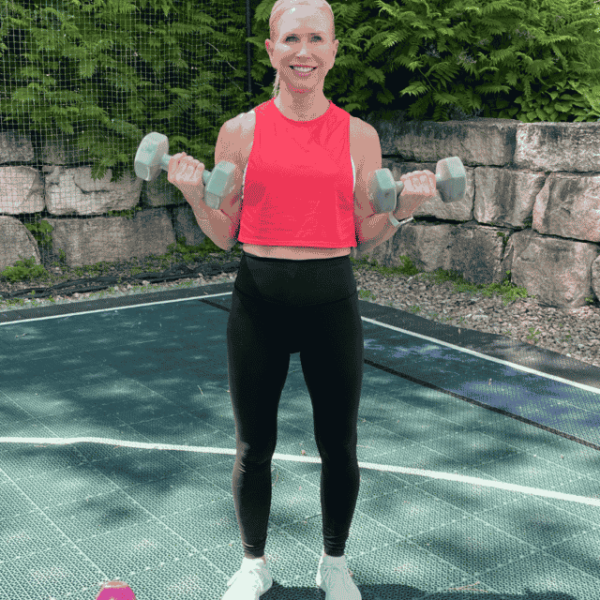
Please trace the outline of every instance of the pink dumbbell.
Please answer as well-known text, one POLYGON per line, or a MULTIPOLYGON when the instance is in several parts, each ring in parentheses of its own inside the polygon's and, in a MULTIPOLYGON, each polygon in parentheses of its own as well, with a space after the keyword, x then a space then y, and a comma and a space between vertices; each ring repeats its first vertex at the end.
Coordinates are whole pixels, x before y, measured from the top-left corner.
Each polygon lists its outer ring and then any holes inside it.
POLYGON ((103 585, 96 599, 97 600, 136 600, 135 594, 132 590, 126 583, 119 581, 111 581, 103 585))

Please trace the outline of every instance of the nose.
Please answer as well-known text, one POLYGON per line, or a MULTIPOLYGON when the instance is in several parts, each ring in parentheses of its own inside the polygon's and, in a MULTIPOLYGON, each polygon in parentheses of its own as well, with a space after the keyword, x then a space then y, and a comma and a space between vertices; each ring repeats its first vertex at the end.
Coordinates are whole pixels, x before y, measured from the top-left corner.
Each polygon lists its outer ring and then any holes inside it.
POLYGON ((305 40, 301 42, 301 50, 299 55, 303 56, 308 54, 307 48, 309 44, 308 40, 305 39, 305 40))

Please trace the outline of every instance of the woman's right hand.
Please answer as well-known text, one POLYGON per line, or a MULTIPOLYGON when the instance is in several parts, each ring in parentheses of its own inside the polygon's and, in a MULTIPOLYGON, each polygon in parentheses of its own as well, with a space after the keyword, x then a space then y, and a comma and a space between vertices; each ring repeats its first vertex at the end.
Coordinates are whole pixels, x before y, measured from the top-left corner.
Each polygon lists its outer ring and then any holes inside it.
POLYGON ((203 181, 203 174, 206 166, 192 157, 184 153, 179 153, 170 158, 168 172, 168 181, 180 189, 186 199, 191 206, 193 210, 204 212, 208 208, 204 201, 204 193, 205 187, 203 181))

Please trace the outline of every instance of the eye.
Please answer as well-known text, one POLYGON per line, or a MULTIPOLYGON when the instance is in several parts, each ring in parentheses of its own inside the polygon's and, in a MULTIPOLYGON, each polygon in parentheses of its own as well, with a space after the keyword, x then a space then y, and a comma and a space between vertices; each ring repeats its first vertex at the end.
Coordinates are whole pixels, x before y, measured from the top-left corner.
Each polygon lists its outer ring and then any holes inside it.
MULTIPOLYGON (((290 39, 296 38, 297 40, 297 36, 293 35, 289 36, 288 36, 285 41, 287 42, 290 39)), ((314 38, 312 39, 317 38, 320 40, 322 40, 321 36, 315 35, 312 37, 314 38)))

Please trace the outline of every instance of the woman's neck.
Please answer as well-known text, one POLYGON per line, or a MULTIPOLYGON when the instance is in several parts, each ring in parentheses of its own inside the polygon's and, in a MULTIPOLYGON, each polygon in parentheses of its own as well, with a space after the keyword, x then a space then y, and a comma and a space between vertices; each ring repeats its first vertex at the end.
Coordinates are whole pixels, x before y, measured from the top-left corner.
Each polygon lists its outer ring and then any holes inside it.
POLYGON ((309 107, 294 107, 284 106, 280 95, 275 100, 275 104, 282 114, 288 118, 295 120, 301 120, 303 121, 316 119, 324 114, 330 108, 330 101, 323 97, 322 101, 309 107))

